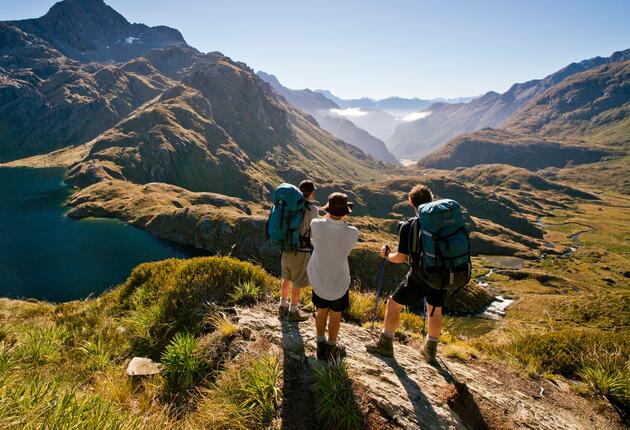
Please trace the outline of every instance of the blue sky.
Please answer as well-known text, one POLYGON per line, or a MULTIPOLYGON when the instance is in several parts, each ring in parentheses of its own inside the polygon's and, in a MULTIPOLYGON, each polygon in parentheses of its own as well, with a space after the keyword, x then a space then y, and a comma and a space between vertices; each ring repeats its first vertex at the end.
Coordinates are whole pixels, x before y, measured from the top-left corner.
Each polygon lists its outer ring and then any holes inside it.
MULTIPOLYGON (((286 0, 253 1, 249 0, 105 0, 131 21, 155 25, 162 24, 180 29, 189 44, 203 51, 219 51, 256 69, 275 74, 284 85, 293 88, 323 88, 345 98, 365 96, 381 98, 393 95, 426 98, 480 95, 489 90, 504 91, 513 83, 543 77, 571 62, 599 55, 608 57, 613 51, 630 48, 630 1, 570 1, 566 0, 494 1, 454 0, 450 1, 396 0, 320 0, 316 1, 286 0)), ((0 0, 0 20, 42 16, 54 2, 50 0, 0 0)))

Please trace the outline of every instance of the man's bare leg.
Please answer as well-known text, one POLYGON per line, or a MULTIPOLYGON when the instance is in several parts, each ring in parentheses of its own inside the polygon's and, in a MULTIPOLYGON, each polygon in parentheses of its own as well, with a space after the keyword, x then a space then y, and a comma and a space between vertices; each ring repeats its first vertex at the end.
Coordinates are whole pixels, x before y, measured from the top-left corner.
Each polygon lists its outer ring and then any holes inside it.
POLYGON ((325 338, 326 330, 326 324, 328 319, 329 309, 327 308, 318 308, 316 318, 316 331, 318 339, 325 338))
POLYGON ((396 302, 392 298, 388 298, 387 306, 384 323, 384 333, 392 338, 394 336, 399 326, 400 322, 400 313, 404 306, 396 302))
POLYGON ((396 302, 390 297, 387 303, 383 330, 378 340, 366 344, 366 348, 368 352, 380 354, 389 357, 394 357, 393 344, 393 340, 400 323, 400 313, 404 306, 396 302))
POLYGON ((281 281, 280 300, 280 306, 288 306, 288 301, 287 299, 289 295, 289 291, 292 286, 292 282, 290 280, 286 279, 282 279, 281 281))
POLYGON ((337 337, 340 327, 341 316, 341 312, 335 312, 331 310, 329 314, 328 331, 328 343, 332 345, 336 344, 337 337))
POLYGON ((293 284, 291 291, 291 307, 294 307, 296 310, 300 300, 301 288, 296 288, 293 284))
POLYGON ((327 360, 327 354, 326 333, 326 326, 328 318, 329 310, 328 308, 318 308, 316 316, 316 322, 317 344, 317 358, 320 360, 327 360))
POLYGON ((442 327, 443 320, 441 311, 441 307, 434 307, 428 304, 427 303, 428 326, 428 335, 422 348, 422 352, 426 359, 431 364, 436 365, 438 364, 437 357, 437 348, 442 327))
POLYGON ((428 333, 430 338, 438 340, 441 334, 442 327, 443 323, 443 319, 441 311, 441 307, 434 307, 428 304, 427 303, 428 326, 428 333), (433 316, 431 316, 432 313, 433 311, 433 316), (433 309, 435 309, 434 313, 433 309))

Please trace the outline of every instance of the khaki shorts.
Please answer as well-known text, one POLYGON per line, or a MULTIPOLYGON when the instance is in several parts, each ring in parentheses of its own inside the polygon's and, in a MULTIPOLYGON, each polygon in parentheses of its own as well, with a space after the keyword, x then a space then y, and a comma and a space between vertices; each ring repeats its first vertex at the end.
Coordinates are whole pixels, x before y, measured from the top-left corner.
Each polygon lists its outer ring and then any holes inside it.
POLYGON ((283 252, 281 259, 281 276, 283 279, 292 281, 294 287, 301 288, 310 285, 306 269, 310 256, 310 252, 295 252, 290 251, 288 252, 283 252))

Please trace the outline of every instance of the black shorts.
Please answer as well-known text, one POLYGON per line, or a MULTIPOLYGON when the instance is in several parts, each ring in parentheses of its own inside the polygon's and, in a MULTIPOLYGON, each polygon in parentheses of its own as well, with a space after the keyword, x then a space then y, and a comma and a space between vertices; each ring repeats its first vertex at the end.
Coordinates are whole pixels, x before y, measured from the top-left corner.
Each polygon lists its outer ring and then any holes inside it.
POLYGON ((396 303, 407 306, 414 306, 418 307, 422 306, 425 297, 428 304, 435 307, 443 307, 447 294, 447 290, 440 290, 432 288, 416 275, 409 271, 405 278, 392 294, 391 297, 396 303))
POLYGON ((341 298, 334 300, 326 300, 318 296, 313 289, 312 296, 312 301, 315 306, 320 309, 324 309, 328 308, 335 312, 341 312, 346 310, 349 306, 349 289, 341 298))

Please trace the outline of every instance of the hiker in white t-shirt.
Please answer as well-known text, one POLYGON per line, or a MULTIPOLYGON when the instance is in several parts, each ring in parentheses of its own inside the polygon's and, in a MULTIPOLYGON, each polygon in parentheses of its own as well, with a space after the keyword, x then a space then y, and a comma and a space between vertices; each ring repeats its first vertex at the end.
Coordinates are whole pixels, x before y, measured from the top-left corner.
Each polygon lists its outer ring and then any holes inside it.
POLYGON ((359 231, 354 227, 347 225, 344 221, 345 216, 351 212, 352 204, 348 202, 348 196, 342 193, 332 193, 328 198, 328 202, 323 208, 327 213, 326 218, 314 219, 311 223, 311 239, 314 250, 307 267, 307 272, 312 288, 312 300, 317 309, 316 325, 317 335, 317 358, 321 360, 344 356, 345 349, 337 344, 337 337, 340 327, 341 313, 349 307, 349 298, 350 274, 348 262, 348 257, 351 251, 357 245, 359 231), (328 339, 326 339, 326 325, 328 325, 328 339))

